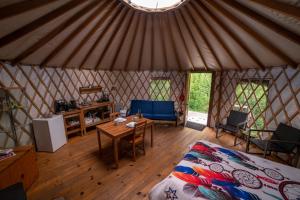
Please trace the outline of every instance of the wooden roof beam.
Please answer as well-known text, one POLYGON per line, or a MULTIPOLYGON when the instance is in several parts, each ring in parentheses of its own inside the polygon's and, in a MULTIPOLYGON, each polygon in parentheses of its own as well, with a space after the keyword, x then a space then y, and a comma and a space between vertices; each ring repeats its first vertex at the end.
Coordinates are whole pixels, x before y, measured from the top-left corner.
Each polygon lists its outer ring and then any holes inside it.
POLYGON ((189 11, 186 12, 191 20, 191 21, 196 28, 199 34, 204 41, 204 42, 212 54, 216 62, 219 66, 218 66, 220 69, 221 70, 223 69, 222 65, 218 57, 217 56, 215 51, 212 46, 209 42, 207 38, 201 28, 197 23, 194 17, 192 16, 190 7, 187 7, 187 10, 189 11))
MULTIPOLYGON (((70 10, 81 4, 85 2, 86 1, 79 0, 75 0, 69 2, 58 8, 37 19, 10 33, 0 38, 0 48, 14 41, 35 30, 41 26, 64 14, 70 10)), ((31 3, 26 2, 29 4, 31 3)))
POLYGON ((103 50, 100 54, 96 64, 95 69, 98 70, 102 60, 105 55, 106 54, 116 35, 120 30, 120 28, 125 21, 126 18, 129 17, 131 18, 134 13, 135 12, 130 10, 132 9, 127 9, 121 16, 115 28, 112 33, 113 34, 110 34, 109 38, 103 49, 103 50))
POLYGON ((31 0, 30 2, 26 1, 23 1, 11 4, 0 8, 0 20, 2 20, 9 17, 13 17, 13 16, 32 10, 46 5, 54 2, 58 0, 54 0, 51 1, 47 0, 31 0))
MULTIPOLYGON (((116 61, 119 56, 119 54, 123 46, 124 42, 127 37, 127 36, 134 24, 133 21, 134 23, 133 19, 135 15, 137 19, 138 18, 139 18, 136 13, 135 11, 130 17, 125 26, 126 28, 125 27, 125 32, 122 34, 120 43, 119 44, 115 54, 113 57, 111 66, 110 67, 110 71, 112 71, 116 62, 116 61)), ((130 42, 133 43, 133 42, 134 41, 130 42)), ((137 28, 137 25, 136 26, 137 28)))
MULTIPOLYGON (((107 19, 111 16, 111 17, 108 23, 104 28, 103 33, 107 29, 110 23, 115 19, 118 14, 119 16, 120 11, 122 7, 120 6, 119 5, 115 11, 114 8, 115 10, 114 4, 111 4, 105 14, 99 20, 96 24, 87 34, 74 49, 72 52, 63 63, 63 65, 61 66, 65 67, 68 65, 71 60, 78 52, 83 46, 91 37, 102 25, 107 19), (112 12, 115 12, 113 15, 112 12), (111 15, 112 13, 112 17, 111 15)), ((100 37, 98 37, 97 42, 99 38, 100 37)), ((93 44, 96 45, 96 43, 93 44)), ((114 0, 113 2, 115 2, 114 0)))
POLYGON ((52 39, 62 31, 66 28, 72 24, 80 18, 85 14, 95 7, 99 2, 98 0, 94 0, 79 11, 74 14, 73 16, 68 19, 51 31, 45 36, 32 45, 27 49, 17 56, 13 61, 14 64, 19 62, 30 55, 38 49, 40 48, 52 39))
POLYGON ((300 8, 296 6, 291 5, 287 3, 279 2, 281 1, 267 0, 250 0, 252 1, 263 6, 267 8, 270 8, 278 11, 284 14, 300 19, 300 8))
MULTIPOLYGON (((210 31, 221 45, 225 50, 228 54, 231 59, 239 69, 240 70, 242 69, 241 65, 239 63, 230 48, 223 40, 220 36, 214 29, 210 23, 208 23, 208 22, 201 12, 197 9, 195 9, 197 14, 198 14, 198 17, 202 19, 202 20, 206 25, 210 31)), ((202 6, 198 4, 199 5, 195 5, 194 2, 196 1, 192 1, 190 2, 194 5, 193 6, 197 7, 197 6, 201 7, 202 11, 204 10, 202 6)), ((196 3, 198 3, 197 0, 196 3)))
MULTIPOLYGON (((230 28, 231 27, 225 26, 225 25, 221 20, 212 13, 210 9, 206 4, 207 2, 204 4, 203 2, 198 2, 200 3, 206 8, 205 10, 214 21, 228 34, 234 39, 237 43, 248 55, 261 69, 265 70, 265 66, 263 64, 258 58, 248 47, 244 42, 243 40, 239 38, 235 31, 230 28)), ((212 3, 212 1, 208 1, 210 2, 208 3, 212 3)))
MULTIPOLYGON (((71 41, 88 26, 99 14, 99 13, 109 5, 110 1, 105 0, 107 1, 102 1, 102 5, 101 3, 98 8, 83 22, 76 28, 53 50, 44 58, 40 64, 41 66, 45 65, 53 58, 63 49, 64 49, 67 44, 71 41)), ((112 1, 111 4, 114 4, 115 1, 112 1)))
POLYGON ((284 61, 288 64, 295 68, 297 67, 297 63, 294 60, 284 53, 278 48, 264 38, 249 27, 241 20, 236 17, 231 13, 225 9, 217 3, 211 2, 211 4, 215 7, 224 15, 234 23, 237 25, 253 37, 261 44, 266 48, 284 61))
POLYGON ((180 38, 184 45, 185 52, 187 53, 188 59, 192 66, 192 69, 194 72, 195 68, 195 67, 192 61, 191 55, 190 54, 188 50, 188 46, 184 38, 183 33, 178 21, 177 17, 173 11, 171 14, 174 15, 175 21, 175 25, 176 23, 177 28, 179 31, 180 38))
POLYGON ((199 49, 198 43, 192 32, 191 28, 188 26, 188 22, 183 15, 179 9, 179 12, 178 12, 182 19, 183 19, 185 26, 186 26, 190 36, 191 36, 191 37, 199 55, 203 63, 206 70, 209 70, 208 66, 206 62, 206 60, 205 60, 200 48, 199 49))
POLYGON ((151 18, 151 23, 152 21, 151 26, 151 56, 150 63, 151 61, 150 67, 151 65, 151 71, 153 71, 154 67, 154 49, 155 45, 154 40, 155 40, 154 25, 154 21, 153 17, 154 18, 152 14, 150 14, 151 18))
POLYGON ((165 41, 166 40, 164 36, 163 28, 162 23, 162 19, 160 15, 159 17, 159 32, 161 40, 162 47, 163 53, 163 58, 166 72, 167 70, 168 72, 169 66, 169 65, 167 57, 167 53, 165 41))
MULTIPOLYGON (((142 70, 141 69, 141 67, 143 52, 145 40, 145 37, 147 25, 148 20, 147 19, 149 15, 144 15, 144 24, 143 22, 144 26, 143 29, 142 36, 140 44, 139 52, 138 61, 138 71, 142 70)), ((142 24, 142 21, 141 22, 142 24)))
POLYGON ((171 43, 171 47, 173 50, 175 54, 175 58, 176 62, 178 65, 179 72, 180 71, 182 71, 182 66, 180 62, 179 55, 179 53, 176 47, 175 39, 175 35, 174 37, 172 30, 171 32, 172 28, 172 26, 170 24, 169 16, 167 13, 165 16, 167 21, 166 24, 166 29, 169 36, 170 34, 171 43))
POLYGON ((264 25, 272 30, 277 33, 288 39, 293 42, 299 45, 300 45, 300 36, 297 34, 288 30, 285 28, 262 15, 256 12, 240 3, 236 1, 224 1, 225 3, 231 7, 240 11, 254 20, 264 25))

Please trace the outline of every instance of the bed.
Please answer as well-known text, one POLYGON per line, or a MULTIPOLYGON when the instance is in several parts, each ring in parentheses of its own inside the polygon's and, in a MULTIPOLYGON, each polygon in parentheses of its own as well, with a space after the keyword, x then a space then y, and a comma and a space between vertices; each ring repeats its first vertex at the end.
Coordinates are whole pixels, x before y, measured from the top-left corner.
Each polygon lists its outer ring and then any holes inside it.
POLYGON ((235 199, 245 199, 249 200, 266 199, 276 200, 283 199, 300 199, 300 169, 294 168, 241 152, 228 149, 223 147, 200 139, 199 141, 190 146, 190 151, 186 154, 181 162, 177 165, 169 176, 152 188, 148 196, 152 200, 178 199, 182 200, 189 199, 216 199, 220 200, 235 199))

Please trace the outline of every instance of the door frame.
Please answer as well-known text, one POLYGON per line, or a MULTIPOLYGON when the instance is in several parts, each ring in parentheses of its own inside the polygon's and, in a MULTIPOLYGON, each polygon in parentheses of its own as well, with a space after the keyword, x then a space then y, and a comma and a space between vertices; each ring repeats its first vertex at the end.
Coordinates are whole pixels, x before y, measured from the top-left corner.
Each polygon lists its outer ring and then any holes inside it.
POLYGON ((186 88, 186 92, 185 97, 186 95, 185 110, 185 114, 184 112, 185 117, 184 121, 186 125, 188 115, 189 105, 189 100, 190 88, 190 84, 191 74, 194 73, 207 73, 211 74, 211 82, 210 93, 209 104, 207 122, 206 126, 211 127, 210 125, 211 121, 212 106, 213 102, 214 93, 215 77, 215 72, 209 71, 191 71, 187 73, 186 88))

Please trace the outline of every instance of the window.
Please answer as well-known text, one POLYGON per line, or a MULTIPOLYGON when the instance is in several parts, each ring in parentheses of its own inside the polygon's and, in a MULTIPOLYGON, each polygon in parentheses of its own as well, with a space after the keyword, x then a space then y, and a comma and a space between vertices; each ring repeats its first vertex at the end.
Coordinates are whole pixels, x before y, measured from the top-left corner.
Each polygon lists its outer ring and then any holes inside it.
POLYGON ((165 101, 170 100, 171 96, 171 80, 168 78, 152 78, 150 83, 149 92, 150 98, 153 100, 163 100, 165 101))
POLYGON ((265 125, 264 113, 267 105, 268 81, 256 80, 244 80, 239 83, 236 88, 236 95, 237 99, 235 105, 234 104, 234 109, 249 113, 248 117, 249 121, 248 125, 252 128, 259 129, 263 129, 265 125))

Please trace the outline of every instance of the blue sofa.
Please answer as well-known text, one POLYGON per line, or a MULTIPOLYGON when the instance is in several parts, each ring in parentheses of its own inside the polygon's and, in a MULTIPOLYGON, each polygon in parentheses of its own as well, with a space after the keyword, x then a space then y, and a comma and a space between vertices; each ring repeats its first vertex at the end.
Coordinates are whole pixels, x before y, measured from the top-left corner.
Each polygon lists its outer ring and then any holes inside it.
POLYGON ((129 112, 129 115, 135 115, 140 109, 140 111, 146 119, 147 118, 155 120, 159 120, 172 121, 177 122, 177 117, 174 105, 174 101, 161 101, 141 100, 131 100, 131 104, 129 112))

